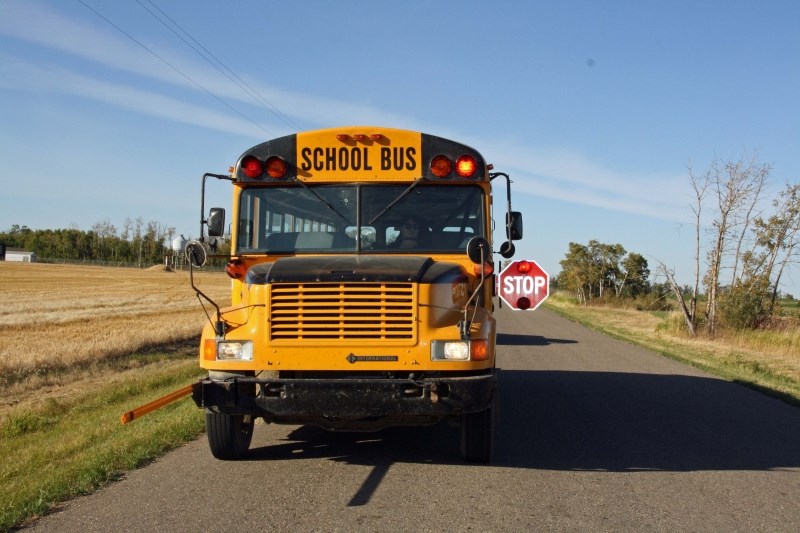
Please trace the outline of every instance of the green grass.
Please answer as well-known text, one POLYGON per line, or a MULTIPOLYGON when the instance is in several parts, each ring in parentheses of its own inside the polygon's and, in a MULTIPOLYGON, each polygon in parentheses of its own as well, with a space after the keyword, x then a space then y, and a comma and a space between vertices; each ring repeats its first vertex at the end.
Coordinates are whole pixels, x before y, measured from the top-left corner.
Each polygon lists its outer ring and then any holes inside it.
POLYGON ((6 531, 26 520, 46 512, 53 504, 75 496, 91 492, 106 483, 119 477, 122 472, 135 468, 197 436, 204 428, 202 411, 187 397, 123 426, 119 421, 122 413, 193 382, 202 375, 195 358, 158 365, 137 369, 123 385, 108 385, 68 400, 48 400, 35 408, 17 409, 6 416, 0 428, 0 531, 6 531))

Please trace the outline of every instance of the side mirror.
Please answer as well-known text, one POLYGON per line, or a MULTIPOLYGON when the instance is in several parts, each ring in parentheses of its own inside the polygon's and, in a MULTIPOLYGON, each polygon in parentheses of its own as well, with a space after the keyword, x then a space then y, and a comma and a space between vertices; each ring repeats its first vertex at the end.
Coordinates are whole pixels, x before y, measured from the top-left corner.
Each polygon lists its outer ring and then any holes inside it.
POLYGON ((490 259, 491 249, 488 242, 484 237, 476 236, 471 238, 466 247, 466 252, 471 261, 475 264, 480 265, 486 262, 490 259))
POLYGON ((509 240, 503 243, 500 248, 500 255, 507 259, 512 257, 515 252, 515 247, 512 241, 521 239, 523 235, 523 224, 521 212, 509 211, 506 215, 506 235, 509 240))
POLYGON ((209 215, 207 221, 208 233, 209 237, 222 237, 224 233, 225 217, 225 210, 222 208, 210 208, 209 215))
POLYGON ((193 266, 198 268, 204 266, 207 261, 207 253, 206 249, 201 242, 193 240, 187 243, 185 249, 185 255, 189 263, 193 266))
POLYGON ((500 247, 499 253, 503 257, 507 259, 512 258, 515 253, 515 245, 510 241, 505 241, 500 247))
POLYGON ((520 240, 523 236, 523 221, 521 212, 512 211, 507 213, 506 218, 506 222, 508 233, 507 237, 511 240, 520 240))

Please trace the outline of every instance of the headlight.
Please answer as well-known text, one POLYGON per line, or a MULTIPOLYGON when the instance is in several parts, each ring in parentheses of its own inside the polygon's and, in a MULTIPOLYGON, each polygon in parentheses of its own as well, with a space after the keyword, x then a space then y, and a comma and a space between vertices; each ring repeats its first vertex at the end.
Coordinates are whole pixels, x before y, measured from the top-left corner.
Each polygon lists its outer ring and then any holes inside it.
POLYGON ((470 358, 470 347, 468 341, 432 341, 431 346, 431 356, 432 360, 468 361, 470 358))
POLYGON ((469 343, 462 341, 458 341, 456 342, 445 342, 443 348, 443 352, 445 359, 454 360, 468 360, 470 355, 469 343))
POLYGON ((435 340, 431 342, 431 359, 441 361, 478 361, 487 360, 489 356, 488 344, 486 340, 482 339, 476 339, 467 341, 453 341, 435 340))
POLYGON ((217 360, 245 360, 250 361, 253 357, 253 348, 252 341, 217 341, 217 360))

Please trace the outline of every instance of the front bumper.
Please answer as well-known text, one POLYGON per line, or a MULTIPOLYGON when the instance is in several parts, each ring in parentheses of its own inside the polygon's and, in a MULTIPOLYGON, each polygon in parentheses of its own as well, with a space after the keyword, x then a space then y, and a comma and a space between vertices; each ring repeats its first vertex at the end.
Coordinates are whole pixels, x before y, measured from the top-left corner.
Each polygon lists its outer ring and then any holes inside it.
POLYGON ((193 385, 193 398, 198 407, 225 414, 244 414, 263 417, 270 421, 292 423, 331 421, 355 421, 368 419, 403 420, 405 424, 416 417, 429 420, 458 414, 482 411, 491 405, 496 383, 496 372, 473 376, 425 378, 420 380, 375 378, 297 379, 262 379, 251 377, 239 377, 223 380, 203 379, 193 385))

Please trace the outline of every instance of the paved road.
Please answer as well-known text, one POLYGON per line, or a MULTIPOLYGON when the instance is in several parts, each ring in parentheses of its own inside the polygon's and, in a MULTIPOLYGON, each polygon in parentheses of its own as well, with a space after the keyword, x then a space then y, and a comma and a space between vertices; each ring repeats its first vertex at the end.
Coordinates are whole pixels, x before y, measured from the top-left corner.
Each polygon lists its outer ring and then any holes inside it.
POLYGON ((213 461, 202 438, 91 496, 77 499, 33 525, 33 531, 469 531, 798 531, 800 527, 800 409, 593 332, 542 309, 530 314, 505 309, 499 311, 500 403, 495 459, 491 465, 468 465, 458 459, 458 429, 447 425, 356 435, 330 434, 311 427, 257 425, 250 460, 234 463, 213 461))

